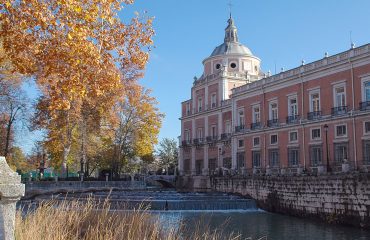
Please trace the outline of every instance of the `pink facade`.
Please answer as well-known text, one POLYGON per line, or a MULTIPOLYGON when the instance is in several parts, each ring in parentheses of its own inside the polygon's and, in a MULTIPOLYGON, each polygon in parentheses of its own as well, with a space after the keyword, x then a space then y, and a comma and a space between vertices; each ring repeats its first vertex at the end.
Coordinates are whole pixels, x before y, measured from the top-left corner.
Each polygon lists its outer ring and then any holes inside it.
POLYGON ((203 62, 205 66, 204 74, 193 86, 191 99, 182 104, 182 129, 179 167, 181 174, 211 174, 217 169, 232 169, 241 173, 290 174, 303 172, 342 171, 367 171, 370 166, 370 44, 367 44, 272 76, 262 75, 258 65, 256 75, 245 74, 241 63, 246 59, 251 60, 253 69, 260 61, 248 52, 236 53, 219 53, 218 47, 213 54, 203 62), (185 104, 189 102, 202 104, 202 110, 187 114, 185 104), (186 143, 185 130, 191 131, 192 141, 186 143), (215 70, 221 62, 230 64, 226 68, 215 70), (214 101, 216 101, 216 106, 208 107, 214 101), (206 99, 202 102, 198 102, 198 98, 206 99), (195 131, 203 131, 199 135, 195 131), (231 88, 232 94, 228 96, 231 88))

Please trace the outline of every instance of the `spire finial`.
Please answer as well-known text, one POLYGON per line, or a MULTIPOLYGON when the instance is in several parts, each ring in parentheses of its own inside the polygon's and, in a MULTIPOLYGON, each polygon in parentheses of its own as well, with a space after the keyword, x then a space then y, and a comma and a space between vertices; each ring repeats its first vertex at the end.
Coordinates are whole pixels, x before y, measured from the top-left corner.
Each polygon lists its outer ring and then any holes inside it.
POLYGON ((229 12, 230 20, 232 17, 232 6, 233 6, 231 2, 231 0, 229 0, 228 7, 229 5, 229 12))

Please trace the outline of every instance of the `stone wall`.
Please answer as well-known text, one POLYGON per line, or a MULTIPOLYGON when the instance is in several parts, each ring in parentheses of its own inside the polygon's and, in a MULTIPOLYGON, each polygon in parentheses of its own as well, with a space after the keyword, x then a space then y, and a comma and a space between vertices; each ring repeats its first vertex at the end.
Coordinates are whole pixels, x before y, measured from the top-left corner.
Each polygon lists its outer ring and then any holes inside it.
POLYGON ((256 200, 259 207, 268 211, 303 217, 313 217, 322 219, 330 223, 338 223, 359 226, 366 228, 370 228, 370 174, 341 174, 339 175, 303 176, 260 176, 238 177, 216 177, 210 179, 210 185, 213 190, 224 192, 235 193, 250 197, 256 200))

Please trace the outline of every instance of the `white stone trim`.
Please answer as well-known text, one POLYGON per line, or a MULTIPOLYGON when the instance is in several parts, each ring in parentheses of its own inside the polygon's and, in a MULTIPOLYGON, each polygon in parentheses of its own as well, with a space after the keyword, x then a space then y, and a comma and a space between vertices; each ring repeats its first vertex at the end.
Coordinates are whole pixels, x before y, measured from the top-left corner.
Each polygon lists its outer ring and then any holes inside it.
POLYGON ((278 133, 271 133, 273 134, 269 134, 269 144, 270 146, 274 146, 278 145, 279 141, 279 138, 278 133), (271 137, 274 136, 274 135, 278 136, 276 137, 277 139, 276 143, 271 143, 271 137))
POLYGON ((306 90, 308 91, 309 99, 309 112, 313 112, 313 104, 312 99, 313 101, 312 95, 313 95, 318 93, 319 97, 319 112, 321 109, 321 98, 320 87, 316 87, 316 88, 306 90))
POLYGON ((291 130, 293 131, 288 131, 288 142, 291 143, 298 143, 299 139, 298 130, 291 130), (290 137, 290 134, 295 132, 297 135, 297 140, 292 141, 290 137))
POLYGON ((253 148, 260 147, 261 147, 261 140, 260 136, 253 136, 252 139, 252 144, 253 148), (255 145, 254 140, 255 139, 257 139, 258 137, 259 141, 258 145, 255 145))
POLYGON ((314 128, 310 128, 310 141, 318 141, 322 140, 322 128, 320 127, 312 127, 314 128), (312 135, 314 134, 312 134, 314 129, 315 130, 318 129, 320 130, 320 138, 316 138, 314 139, 312 135))
POLYGON ((370 76, 366 76, 368 77, 361 78, 361 98, 364 103, 365 99, 366 101, 365 90, 364 86, 366 82, 370 82, 370 76))
POLYGON ((348 128, 347 123, 343 123, 341 124, 335 124, 334 127, 334 133, 335 139, 347 138, 348 136, 348 128), (341 126, 345 126, 346 130, 346 134, 342 136, 338 136, 337 133, 337 127, 338 127, 341 126))
POLYGON ((347 100, 347 95, 346 82, 339 82, 341 83, 332 84, 333 88, 332 86, 333 100, 333 106, 335 107, 339 107, 336 96, 336 89, 341 87, 345 88, 344 89, 345 105, 343 106, 347 106, 348 105, 347 100))
POLYGON ((370 124, 370 120, 368 121, 363 121, 363 135, 365 136, 369 135, 370 137, 370 131, 368 132, 366 132, 366 127, 365 127, 367 122, 368 123, 370 124))
POLYGON ((331 85, 340 85, 344 84, 345 85, 347 81, 345 78, 344 80, 340 80, 335 82, 332 82, 331 85))

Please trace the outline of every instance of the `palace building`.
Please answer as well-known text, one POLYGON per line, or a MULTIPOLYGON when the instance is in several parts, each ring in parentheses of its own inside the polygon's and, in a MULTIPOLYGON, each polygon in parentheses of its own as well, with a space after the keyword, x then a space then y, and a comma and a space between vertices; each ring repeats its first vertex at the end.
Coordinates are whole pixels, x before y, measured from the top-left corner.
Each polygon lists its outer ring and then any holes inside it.
POLYGON ((224 42, 213 50, 211 55, 203 61, 204 71, 200 78, 195 78, 191 92, 191 98, 181 103, 181 137, 178 168, 181 175, 208 175, 221 170, 231 169, 241 174, 289 174, 305 172, 335 172, 356 170, 365 172, 370 165, 370 43, 332 56, 325 55, 322 59, 273 75, 261 72, 260 59, 254 55, 250 49, 239 42, 236 25, 230 15, 225 32, 224 42))

